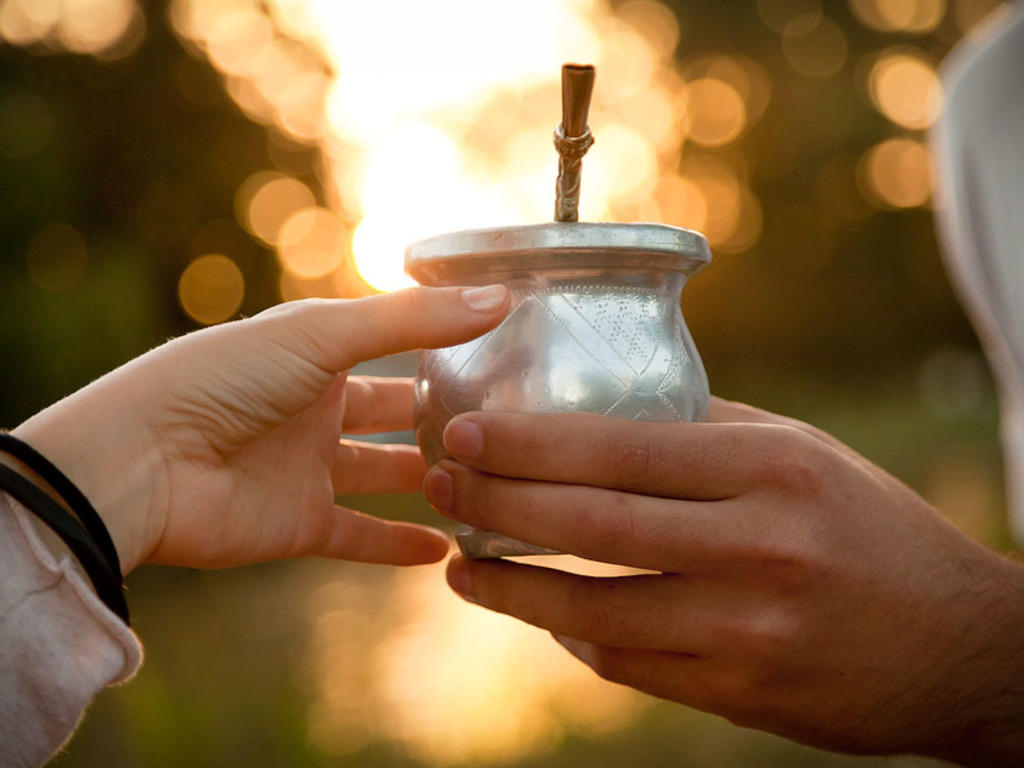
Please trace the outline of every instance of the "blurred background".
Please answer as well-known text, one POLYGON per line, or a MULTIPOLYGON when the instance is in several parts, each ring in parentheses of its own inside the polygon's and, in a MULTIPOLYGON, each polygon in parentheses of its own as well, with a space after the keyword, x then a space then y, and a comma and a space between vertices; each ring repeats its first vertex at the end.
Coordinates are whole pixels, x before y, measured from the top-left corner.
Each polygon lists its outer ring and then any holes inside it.
MULTIPOLYGON (((945 276, 934 234, 927 132, 943 102, 936 69, 956 42, 994 22, 1005 9, 997 0, 760 0, 737 4, 662 0, 150 0, 0 0, 0 424, 8 426, 169 337, 304 296, 356 296, 409 284, 401 269, 403 247, 415 238, 457 228, 549 221, 557 161, 549 137, 560 116, 559 67, 565 60, 595 64, 599 71, 590 122, 598 141, 584 163, 581 220, 659 221, 698 229, 709 237, 716 261, 684 291, 683 308, 717 393, 806 419, 832 432, 912 485, 973 536, 1008 550, 993 390, 987 366, 945 276)), ((313 560, 217 572, 145 567, 128 578, 135 625, 147 648, 147 661, 136 681, 101 695, 57 766, 695 766, 924 766, 928 761, 842 757, 808 749, 604 683, 572 660, 543 633, 463 604, 449 593, 437 567, 402 571, 313 560)), ((382 497, 345 502, 380 515, 435 522, 420 497, 382 497)), ((409 374, 416 360, 401 357, 384 369, 409 374)))

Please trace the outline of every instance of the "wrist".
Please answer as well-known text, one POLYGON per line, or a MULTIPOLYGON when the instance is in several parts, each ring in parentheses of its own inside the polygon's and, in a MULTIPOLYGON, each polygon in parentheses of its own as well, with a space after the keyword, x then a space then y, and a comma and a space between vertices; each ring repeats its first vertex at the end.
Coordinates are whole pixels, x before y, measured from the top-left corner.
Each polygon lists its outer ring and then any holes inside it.
POLYGON ((112 382, 101 379, 30 418, 10 432, 49 459, 85 495, 101 518, 117 550, 123 574, 127 574, 148 556, 158 538, 161 527, 159 521, 160 499, 164 492, 162 461, 155 442, 132 416, 135 411, 130 393, 118 393, 112 382))
POLYGON ((998 564, 985 583, 985 594, 977 596, 978 611, 973 612, 975 641, 961 663, 959 695, 949 732, 957 735, 934 755, 970 767, 997 768, 1024 765, 1024 567, 1008 559, 998 558, 998 564))

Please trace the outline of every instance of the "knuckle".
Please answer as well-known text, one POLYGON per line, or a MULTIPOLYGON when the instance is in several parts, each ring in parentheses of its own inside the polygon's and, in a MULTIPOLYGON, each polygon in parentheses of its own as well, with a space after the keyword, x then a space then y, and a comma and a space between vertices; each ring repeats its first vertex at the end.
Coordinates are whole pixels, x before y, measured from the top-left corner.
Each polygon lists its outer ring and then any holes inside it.
POLYGON ((811 591, 820 584, 825 575, 819 544, 812 537, 801 532, 788 531, 784 539, 782 535, 767 536, 737 552, 738 558, 749 565, 758 578, 763 589, 768 590, 774 599, 785 598, 794 599, 811 591))
POLYGON ((762 465, 763 478, 772 485, 788 491, 796 491, 806 493, 818 493, 824 485, 828 472, 828 462, 822 444, 806 432, 793 427, 774 427, 774 442, 765 450, 762 465))
POLYGON ((774 558, 768 564, 768 569, 770 581, 778 595, 791 597, 807 593, 818 580, 815 570, 810 566, 807 558, 799 554, 789 554, 774 558))
POLYGON ((429 304, 426 292, 414 289, 408 289, 385 294, 380 299, 384 304, 385 312, 405 313, 410 312, 414 313, 426 309, 429 304))
POLYGON ((273 324, 267 328, 265 338, 277 342, 281 348, 306 360, 313 361, 333 358, 336 342, 330 335, 323 333, 323 329, 330 321, 331 314, 338 306, 345 307, 351 305, 351 300, 330 300, 319 298, 310 298, 287 302, 282 309, 269 313, 264 321, 273 324))
POLYGON ((750 663, 747 672, 747 683, 749 687, 762 688, 775 682, 779 671, 787 666, 796 650, 800 634, 798 621, 784 610, 772 608, 764 610, 746 621, 743 629, 745 654, 750 663))
POLYGON ((784 417, 780 419, 779 423, 791 428, 796 431, 811 439, 812 443, 821 444, 817 447, 828 446, 833 448, 840 447, 845 447, 836 438, 819 428, 809 423, 790 417, 784 417))
POLYGON ((828 563, 822 546, 814 535, 807 535, 791 542, 786 548, 780 548, 775 557, 767 563, 771 580, 779 597, 794 599, 806 595, 816 589, 828 579, 828 563))

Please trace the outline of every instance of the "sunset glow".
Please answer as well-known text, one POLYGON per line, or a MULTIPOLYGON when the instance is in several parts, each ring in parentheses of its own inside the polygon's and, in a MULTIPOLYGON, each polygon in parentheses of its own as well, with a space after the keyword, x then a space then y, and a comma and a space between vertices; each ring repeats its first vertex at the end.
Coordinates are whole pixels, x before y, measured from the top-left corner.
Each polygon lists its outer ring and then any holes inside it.
MULTIPOLYGON (((222 72, 229 92, 247 114, 298 143, 315 145, 320 152, 324 198, 317 206, 336 217, 341 258, 336 263, 283 248, 278 231, 299 207, 297 181, 263 176, 239 194, 246 228, 277 249, 283 273, 282 293, 291 296, 360 291, 352 266, 365 284, 384 291, 412 284, 401 268, 404 249, 412 240, 450 230, 550 221, 557 161, 550 138, 560 116, 559 69, 565 61, 593 63, 599 74, 590 120, 598 143, 586 159, 580 214, 583 221, 661 221, 700 229, 710 206, 723 200, 723 184, 749 200, 753 194, 726 163, 714 175, 686 175, 679 163, 686 141, 713 148, 734 142, 763 110, 770 90, 758 65, 718 57, 718 70, 685 73, 673 59, 680 31, 673 13, 653 0, 635 0, 612 7, 604 0, 534 0, 500 7, 459 0, 436 3, 352 3, 323 0, 223 0, 215 2, 174 1, 171 18, 178 34, 222 72)), ((713 246, 728 242, 745 226, 744 243, 760 228, 726 212, 709 236, 713 246)))
MULTIPOLYGON (((322 584, 310 597, 311 637, 307 672, 317 691, 310 720, 310 740, 327 754, 352 754, 376 738, 398 743, 419 762, 433 766, 501 764, 554 748, 566 733, 598 734, 629 726, 649 705, 650 699, 627 688, 607 684, 550 639, 547 633, 464 602, 443 585, 443 566, 397 572, 387 583, 367 573, 348 572, 343 580, 322 584)), ((567 565, 571 570, 599 575, 623 573, 625 569, 576 561, 567 565)))

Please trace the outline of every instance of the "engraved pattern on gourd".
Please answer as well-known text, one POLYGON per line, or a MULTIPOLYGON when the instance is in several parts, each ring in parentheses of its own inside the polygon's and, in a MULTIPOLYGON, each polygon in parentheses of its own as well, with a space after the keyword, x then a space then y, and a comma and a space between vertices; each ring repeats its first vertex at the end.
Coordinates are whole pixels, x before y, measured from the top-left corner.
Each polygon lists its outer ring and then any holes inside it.
MULTIPOLYGON (((671 391, 686 373, 680 370, 691 363, 677 323, 665 335, 666 312, 676 312, 676 296, 654 288, 619 286, 611 288, 587 284, 572 286, 560 285, 548 288, 517 288, 512 290, 512 311, 499 327, 474 342, 428 353, 426 371, 445 411, 450 415, 459 411, 458 381, 477 355, 513 346, 509 325, 517 314, 524 313, 530 318, 530 327, 546 335, 558 334, 570 339, 584 356, 606 372, 622 388, 599 407, 599 412, 633 420, 653 421, 685 419, 670 399, 671 391)), ((520 320, 513 328, 521 329, 527 325, 520 320)), ((521 348, 529 339, 514 340, 521 348)))
MULTIPOLYGON (((625 364, 635 376, 640 377, 646 371, 657 355, 665 311, 671 297, 652 289, 634 289, 633 294, 648 294, 647 298, 642 304, 630 298, 620 289, 603 291, 589 287, 584 290, 576 289, 560 290, 562 297, 577 315, 598 334, 607 345, 625 364)), ((588 350, 595 356, 602 356, 599 350, 588 350)))
MULTIPOLYGON (((461 345, 433 350, 424 355, 424 367, 425 379, 432 382, 431 387, 445 395, 437 400, 450 418, 460 411, 448 403, 447 395, 452 394, 454 390, 452 384, 474 357, 486 344, 495 331, 492 331, 476 339, 461 345)), ((506 318, 502 325, 509 320, 506 318)))

